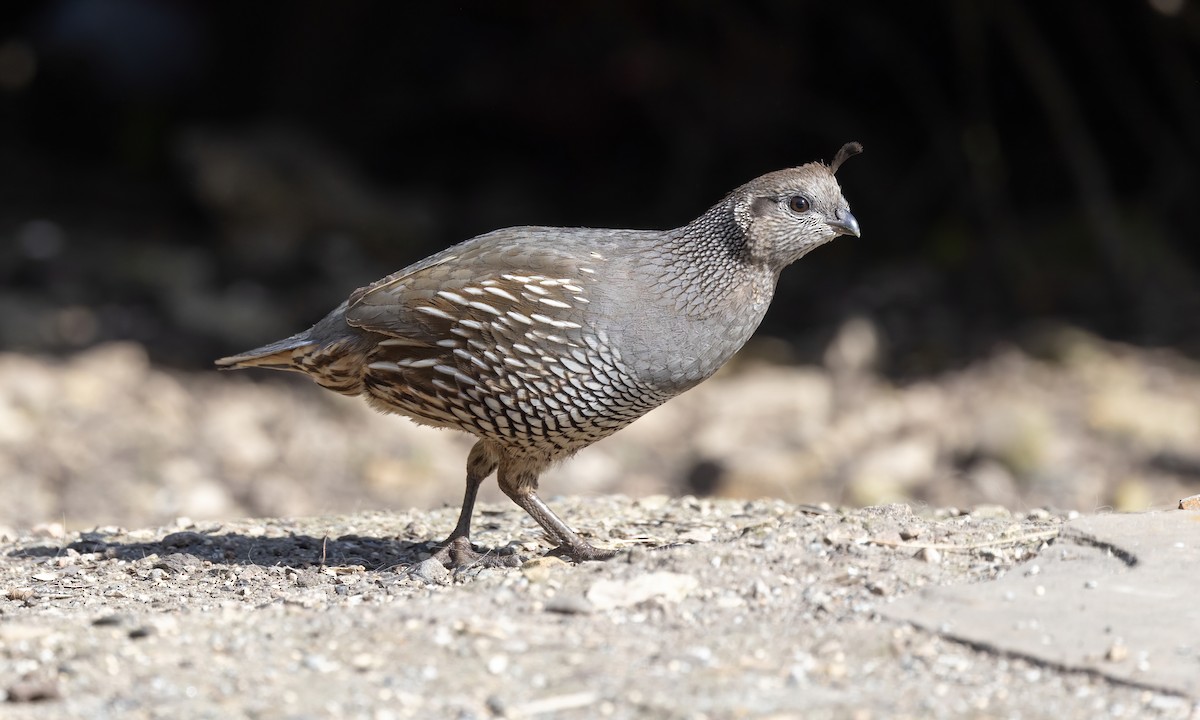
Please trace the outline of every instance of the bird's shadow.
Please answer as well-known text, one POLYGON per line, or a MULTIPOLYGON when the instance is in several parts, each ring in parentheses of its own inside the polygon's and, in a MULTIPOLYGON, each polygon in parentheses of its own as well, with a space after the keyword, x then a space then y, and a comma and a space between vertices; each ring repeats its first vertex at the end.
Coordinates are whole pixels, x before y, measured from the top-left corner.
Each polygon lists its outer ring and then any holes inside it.
POLYGON ((174 565, 209 562, 215 565, 241 565, 276 566, 304 569, 327 567, 361 566, 369 570, 384 571, 403 571, 433 550, 435 543, 348 535, 335 538, 295 534, 279 537, 254 536, 236 533, 223 534, 183 531, 170 534, 158 540, 146 542, 117 542, 106 540, 102 535, 85 533, 80 539, 67 545, 40 545, 11 551, 8 556, 30 558, 59 556, 68 548, 80 553, 98 553, 109 559, 140 561, 155 555, 165 565, 174 565))

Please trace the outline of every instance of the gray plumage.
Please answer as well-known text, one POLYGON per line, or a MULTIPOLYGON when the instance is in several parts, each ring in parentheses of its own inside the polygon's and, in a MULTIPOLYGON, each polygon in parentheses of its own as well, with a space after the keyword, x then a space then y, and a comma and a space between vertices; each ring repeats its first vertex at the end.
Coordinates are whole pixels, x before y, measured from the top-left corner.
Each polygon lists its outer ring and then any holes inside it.
POLYGON ((844 147, 830 167, 817 162, 764 175, 738 188, 696 220, 672 231, 649 231, 537 227, 517 227, 494 231, 458 244, 352 293, 348 300, 307 331, 247 353, 216 361, 223 368, 263 367, 304 372, 324 387, 349 395, 363 395, 375 408, 406 415, 421 423, 463 430, 479 437, 468 459, 467 490, 458 526, 438 551, 442 560, 458 564, 486 559, 469 546, 470 517, 478 485, 497 468, 501 489, 535 518, 567 556, 582 560, 609 556, 585 542, 541 502, 535 490, 543 468, 622 428, 650 410, 709 377, 746 343, 765 315, 782 269, 838 235, 860 233, 833 173, 843 160, 862 149, 855 142, 844 147))

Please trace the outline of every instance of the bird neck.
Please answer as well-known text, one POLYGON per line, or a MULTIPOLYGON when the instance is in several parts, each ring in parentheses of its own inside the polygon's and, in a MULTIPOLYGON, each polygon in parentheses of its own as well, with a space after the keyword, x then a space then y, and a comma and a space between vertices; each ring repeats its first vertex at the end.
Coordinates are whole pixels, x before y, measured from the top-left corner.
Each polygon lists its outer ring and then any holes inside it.
POLYGON ((668 233, 664 249, 672 260, 661 266, 660 273, 670 277, 661 277, 660 282, 690 289, 693 297, 704 298, 704 303, 694 307, 696 314, 707 316, 728 311, 729 307, 770 301, 778 274, 752 261, 745 235, 733 219, 730 208, 718 205, 691 223, 668 233))
POLYGON ((734 218, 732 208, 728 201, 723 201, 687 225, 675 231, 675 242, 673 250, 680 255, 694 260, 703 266, 719 265, 732 270, 749 265, 751 261, 747 237, 734 218))

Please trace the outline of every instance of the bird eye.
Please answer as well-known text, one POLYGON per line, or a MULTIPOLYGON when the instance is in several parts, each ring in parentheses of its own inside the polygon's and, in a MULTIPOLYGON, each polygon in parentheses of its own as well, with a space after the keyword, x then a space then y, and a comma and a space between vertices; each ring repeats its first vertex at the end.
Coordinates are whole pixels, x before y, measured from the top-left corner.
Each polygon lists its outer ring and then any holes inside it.
POLYGON ((809 200, 805 197, 800 195, 790 197, 789 204, 790 210, 797 213, 804 213, 810 210, 811 204, 809 200))

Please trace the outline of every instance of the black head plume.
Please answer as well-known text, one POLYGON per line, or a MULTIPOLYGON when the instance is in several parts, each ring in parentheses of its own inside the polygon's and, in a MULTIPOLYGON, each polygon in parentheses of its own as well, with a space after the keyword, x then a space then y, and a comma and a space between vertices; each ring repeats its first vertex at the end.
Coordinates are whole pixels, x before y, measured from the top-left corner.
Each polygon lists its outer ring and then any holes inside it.
POLYGON ((832 162, 830 168, 832 173, 836 173, 841 165, 849 158, 861 153, 864 147, 858 142, 850 142, 845 144, 840 148, 832 162))

